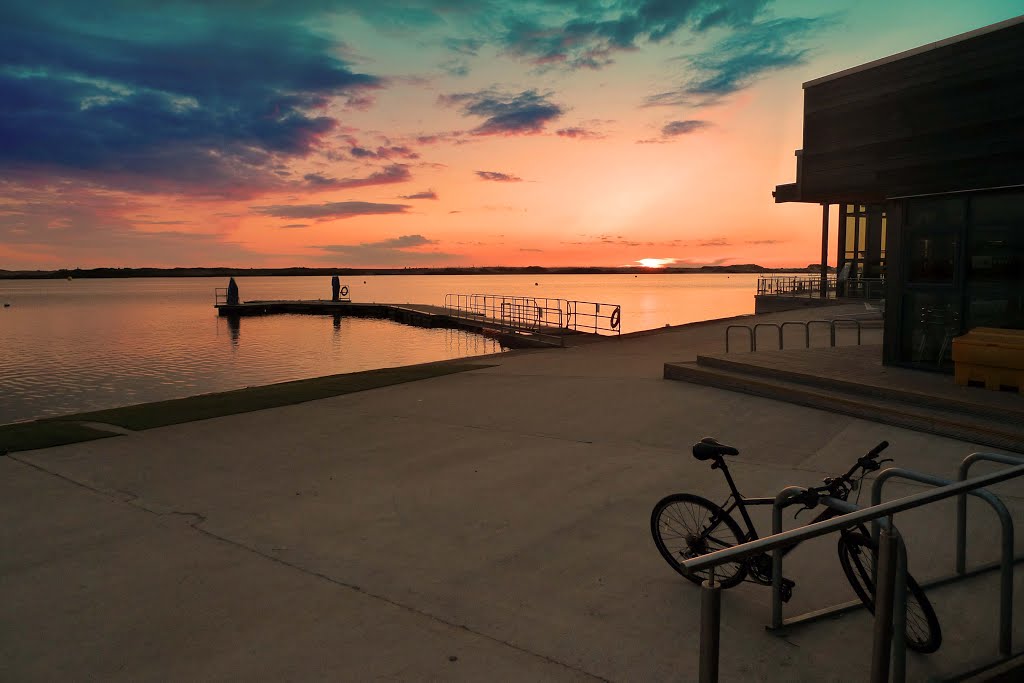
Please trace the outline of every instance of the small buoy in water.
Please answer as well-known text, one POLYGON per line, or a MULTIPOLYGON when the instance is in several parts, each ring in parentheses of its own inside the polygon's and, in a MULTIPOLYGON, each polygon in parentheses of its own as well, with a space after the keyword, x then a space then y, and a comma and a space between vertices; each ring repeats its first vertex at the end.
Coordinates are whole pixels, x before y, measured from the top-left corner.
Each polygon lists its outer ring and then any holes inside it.
POLYGON ((68 275, 67 278, 68 281, 71 281, 73 279, 72 276, 68 275))
POLYGON ((535 282, 535 286, 539 286, 539 283, 535 282))
POLYGON ((4 303, 3 307, 6 308, 8 308, 12 305, 9 303, 4 303))

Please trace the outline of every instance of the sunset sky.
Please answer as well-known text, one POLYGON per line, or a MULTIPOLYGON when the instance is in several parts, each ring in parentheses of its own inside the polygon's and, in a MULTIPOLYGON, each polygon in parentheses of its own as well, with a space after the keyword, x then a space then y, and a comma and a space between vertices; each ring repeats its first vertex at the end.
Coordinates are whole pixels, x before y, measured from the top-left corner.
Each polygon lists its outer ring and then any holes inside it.
POLYGON ((820 258, 820 207, 775 204, 773 186, 795 180, 794 151, 801 146, 802 82, 1019 15, 1022 0, 838 0, 833 2, 741 0, 5 0, 0 5, 0 270, 114 266, 343 266, 630 265, 649 258, 682 265, 757 263, 767 266, 803 266, 820 258))

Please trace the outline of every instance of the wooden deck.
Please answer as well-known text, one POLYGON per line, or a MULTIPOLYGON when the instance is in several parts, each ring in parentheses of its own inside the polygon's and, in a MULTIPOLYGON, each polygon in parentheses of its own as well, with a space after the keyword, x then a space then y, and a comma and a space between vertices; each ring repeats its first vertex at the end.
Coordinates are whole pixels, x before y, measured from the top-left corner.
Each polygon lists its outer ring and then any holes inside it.
POLYGON ((339 315, 349 317, 363 317, 386 318, 400 323, 429 328, 439 327, 465 330, 496 337, 505 345, 511 347, 541 347, 564 346, 566 336, 595 336, 564 328, 543 327, 536 329, 510 327, 508 321, 452 311, 441 306, 425 304, 357 303, 351 301, 313 300, 258 300, 232 304, 217 303, 215 307, 220 316, 247 316, 281 314, 339 315))

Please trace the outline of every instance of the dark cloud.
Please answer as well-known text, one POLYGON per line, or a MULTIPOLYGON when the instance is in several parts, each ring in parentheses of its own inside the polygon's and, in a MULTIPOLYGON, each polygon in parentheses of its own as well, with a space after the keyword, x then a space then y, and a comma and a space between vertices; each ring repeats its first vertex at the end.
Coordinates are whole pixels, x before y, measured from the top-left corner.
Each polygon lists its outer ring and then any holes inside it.
POLYGON ((382 266, 449 262, 460 257, 460 255, 433 251, 423 251, 418 248, 436 245, 437 241, 418 234, 412 234, 388 239, 376 242, 347 245, 318 245, 317 247, 325 252, 321 260, 336 260, 340 254, 344 258, 346 263, 353 265, 377 265, 382 266))
POLYGON ((412 194, 399 196, 400 198, 410 200, 417 200, 422 199, 437 200, 438 196, 434 190, 427 190, 412 194))
POLYGON ((337 56, 337 45, 304 26, 299 15, 280 11, 280 21, 248 20, 225 9, 186 1, 175 3, 102 1, 83 3, 57 0, 45 3, 9 0, 0 19, 0 153, 0 170, 41 168, 52 174, 87 177, 92 182, 131 189, 187 186, 222 193, 253 186, 276 187, 275 161, 309 155, 339 123, 324 111, 330 101, 360 101, 384 83, 379 78, 357 72, 337 56))
POLYGON ((294 223, 278 226, 283 229, 298 229, 308 227, 309 224, 301 223, 294 223))
POLYGON ((737 30, 708 49, 684 60, 691 75, 678 88, 650 96, 646 100, 646 106, 705 106, 717 103, 725 97, 750 86, 763 74, 803 64, 810 52, 806 42, 835 21, 830 17, 811 18, 782 18, 751 24, 737 30))
POLYGON ((381 170, 364 177, 360 177, 339 179, 328 177, 315 173, 306 174, 304 178, 312 189, 346 189, 369 186, 407 182, 413 178, 406 165, 399 164, 392 164, 381 170))
POLYGON ((484 118, 484 122, 470 132, 475 135, 515 135, 540 133, 549 121, 555 120, 563 114, 563 110, 560 106, 549 101, 550 94, 540 94, 535 90, 529 90, 518 93, 506 93, 491 88, 476 92, 439 95, 438 102, 446 106, 458 107, 463 115, 484 118))
POLYGON ((420 145, 431 145, 446 142, 451 142, 455 144, 461 144, 464 131, 449 131, 443 132, 417 135, 415 138, 416 143, 420 145))
POLYGON ((488 171, 475 171, 476 175, 485 180, 501 182, 521 182, 523 179, 517 176, 500 172, 488 171))
POLYGON ((756 245, 771 245, 783 243, 787 240, 767 239, 762 240, 747 240, 746 243, 756 245))
POLYGON ((698 242, 698 246, 703 247, 716 247, 731 246, 731 241, 726 238, 713 238, 699 243, 698 242))
POLYGON ((296 218, 342 219, 365 215, 371 215, 405 213, 408 205, 400 204, 378 203, 359 201, 346 201, 307 205, 275 205, 251 207, 254 212, 275 217, 296 218))
POLYGON ((352 156, 358 159, 372 159, 389 160, 393 158, 398 158, 412 160, 419 159, 421 155, 405 145, 389 145, 378 146, 374 149, 359 144, 353 136, 343 136, 350 146, 349 152, 352 156))
POLYGON ((471 56, 476 56, 481 48, 484 46, 484 41, 476 38, 446 38, 443 44, 451 51, 462 55, 471 56))
POLYGON ((603 134, 580 127, 570 127, 568 128, 558 129, 556 132, 557 136, 580 139, 601 139, 605 137, 603 134))
POLYGON ((503 21, 500 39, 506 50, 542 66, 562 66, 570 68, 600 68, 612 62, 616 52, 635 50, 641 42, 657 43, 672 37, 684 26, 698 33, 714 28, 743 26, 753 22, 767 4, 769 0, 620 0, 619 2, 601 3, 592 2, 556 3, 560 12, 509 13, 503 21), (540 16, 559 16, 562 21, 546 21, 540 16))
POLYGON ((663 126, 661 130, 662 135, 666 137, 672 137, 689 134, 708 127, 711 125, 709 121, 701 120, 677 120, 668 123, 663 126))
POLYGON ((711 122, 703 120, 679 120, 672 121, 662 126, 659 137, 637 140, 637 144, 664 144, 670 142, 674 139, 684 135, 688 135, 712 126, 711 122))
POLYGON ((441 62, 438 66, 440 69, 450 76, 460 78, 468 76, 470 72, 469 64, 466 60, 456 57, 441 62))

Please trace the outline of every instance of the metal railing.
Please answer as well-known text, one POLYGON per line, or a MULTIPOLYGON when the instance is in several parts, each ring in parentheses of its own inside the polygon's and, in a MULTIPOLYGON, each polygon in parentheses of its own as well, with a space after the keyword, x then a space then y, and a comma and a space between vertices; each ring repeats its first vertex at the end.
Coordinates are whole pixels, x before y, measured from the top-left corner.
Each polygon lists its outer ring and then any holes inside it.
MULTIPOLYGON (((868 522, 882 526, 876 572, 874 631, 871 674, 871 681, 888 681, 891 659, 894 680, 901 682, 905 679, 906 549, 893 520, 897 513, 954 497, 962 504, 964 496, 979 489, 1024 475, 1024 461, 998 454, 976 453, 966 457, 961 466, 961 477, 965 476, 971 464, 980 459, 1022 463, 994 473, 942 485, 937 488, 864 508, 840 499, 822 497, 820 502, 845 514, 788 531, 782 531, 782 509, 792 497, 806 491, 804 487, 789 486, 776 496, 773 512, 773 535, 682 561, 681 566, 686 574, 711 569, 711 580, 704 583, 701 599, 700 681, 717 681, 718 663, 721 588, 714 581, 713 567, 772 551, 772 628, 778 628, 827 616, 846 609, 855 603, 848 603, 787 620, 782 620, 782 570, 783 550, 806 540, 868 522)), ((1004 659, 1010 656, 1004 634, 1012 625, 1011 606, 1001 604, 1000 638, 999 650, 1004 659)), ((1012 557, 1012 520, 1008 539, 1005 517, 1000 513, 1003 524, 1003 559, 999 565, 1005 577, 1009 560, 1006 551, 1007 544, 1012 557)), ((966 508, 961 515, 958 508, 957 560, 959 572, 963 543, 960 531, 965 525, 966 508)), ((1007 589, 1005 578, 1001 583, 1001 602, 1012 598, 1012 581, 1007 589)), ((905 469, 888 476, 884 470, 878 479, 904 475, 905 469)))
POLYGON ((777 335, 777 349, 781 351, 784 347, 784 330, 787 325, 803 327, 805 348, 810 348, 811 325, 820 324, 828 325, 830 332, 829 340, 831 347, 835 347, 837 338, 837 328, 846 325, 852 325, 856 327, 856 345, 862 345, 862 325, 860 320, 853 318, 837 318, 832 320, 785 321, 781 323, 757 323, 752 326, 735 324, 727 326, 725 332, 725 350, 727 354, 730 350, 730 332, 734 329, 747 329, 751 352, 757 351, 757 333, 760 328, 775 328, 777 335))
POLYGON ((621 306, 614 304, 571 300, 566 302, 567 327, 572 330, 590 332, 596 334, 604 333, 617 335, 621 333, 621 306))
POLYGON ((580 331, 598 334, 621 334, 621 306, 613 304, 558 299, 554 298, 477 294, 447 294, 445 298, 445 308, 448 315, 455 318, 469 319, 489 323, 502 330, 511 332, 552 333, 568 331, 580 331))
MULTIPOLYGON (((759 276, 757 284, 757 296, 783 296, 817 298, 821 298, 823 280, 821 276, 759 276)), ((824 280, 826 288, 826 295, 835 295, 837 280, 836 275, 827 275, 824 280)))
POLYGON ((847 278, 840 281, 836 275, 827 275, 825 279, 825 297, 822 297, 822 279, 820 275, 806 275, 794 276, 768 275, 758 277, 757 288, 757 296, 773 296, 817 298, 826 298, 845 297, 878 300, 885 299, 885 278, 847 278))
POLYGON ((864 299, 869 300, 883 300, 885 297, 885 278, 850 278, 838 283, 837 290, 839 296, 864 299))
POLYGON ((215 306, 227 304, 227 296, 228 288, 215 288, 214 293, 215 302, 215 306))

